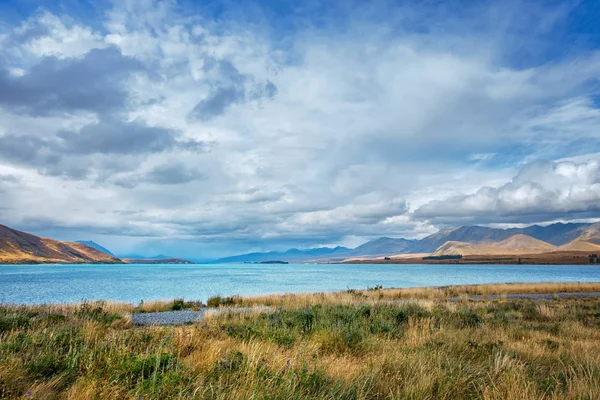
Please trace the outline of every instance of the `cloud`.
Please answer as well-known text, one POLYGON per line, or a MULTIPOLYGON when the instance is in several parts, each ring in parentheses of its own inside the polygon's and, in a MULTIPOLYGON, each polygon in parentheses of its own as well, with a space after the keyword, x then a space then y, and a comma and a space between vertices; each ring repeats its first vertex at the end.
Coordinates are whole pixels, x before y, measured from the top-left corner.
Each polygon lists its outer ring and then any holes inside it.
POLYGON ((116 185, 126 188, 133 188, 142 183, 161 185, 176 185, 188 183, 193 181, 206 179, 206 175, 199 171, 198 170, 189 168, 182 164, 159 165, 153 168, 149 171, 147 173, 126 178, 121 178, 115 181, 116 185))
POLYGON ((34 14, 15 29, 10 39, 13 43, 22 45, 24 49, 33 54, 40 56, 55 56, 59 58, 79 56, 86 53, 93 48, 101 48, 106 46, 102 39, 102 35, 85 26, 77 24, 72 21, 65 21, 46 10, 40 8, 34 14))
POLYGON ((54 113, 74 113, 84 111, 100 112, 104 113, 122 108, 125 104, 128 94, 124 86, 126 81, 134 71, 140 71, 143 67, 132 58, 123 56, 118 48, 111 47, 104 49, 92 49, 80 58, 70 58, 60 59, 52 56, 43 58, 21 76, 10 74, 5 65, 0 65, 0 106, 21 113, 25 113, 35 116, 42 116, 54 113))
POLYGON ((588 165, 598 144, 600 58, 590 37, 566 45, 576 28, 571 25, 571 5, 552 6, 518 1, 502 7, 474 4, 451 7, 408 3, 378 2, 361 5, 335 1, 325 6, 313 0, 279 8, 261 1, 241 4, 219 3, 219 19, 211 6, 190 7, 189 2, 128 0, 100 5, 88 14, 73 13, 70 7, 35 12, 26 20, 0 23, 0 171, 22 178, 19 183, 5 183, 0 202, 0 220, 72 240, 76 234, 99 234, 122 249, 157 250, 163 241, 187 241, 180 251, 205 254, 340 243, 381 236, 417 237, 435 231, 437 225, 570 218, 594 215, 594 179, 563 175, 547 165, 565 162, 588 165), (527 165, 538 165, 539 160, 552 160, 537 172, 518 172, 527 165), (552 182, 541 180, 547 172, 552 182), (551 186, 561 178, 562 187, 551 186))
MULTIPOLYGON (((182 152, 202 153, 210 150, 212 144, 181 137, 181 132, 171 129, 147 126, 145 122, 137 119, 129 123, 108 117, 97 122, 84 126, 77 131, 58 131, 55 137, 42 138, 32 135, 19 135, 11 134, 0 136, 0 155, 3 159, 20 165, 37 168, 43 174, 79 179, 87 178, 94 168, 107 170, 123 168, 124 164, 115 160, 112 167, 101 159, 93 159, 88 156, 97 155, 107 156, 114 155, 125 155, 129 157, 140 157, 163 152, 182 152), (87 157, 87 162, 82 162, 82 158, 87 157), (97 160, 100 165, 94 165, 97 160)), ((182 176, 173 175, 174 180, 182 176)))
POLYGON ((155 153, 175 149, 199 152, 206 150, 206 144, 195 140, 179 139, 180 131, 159 127, 147 126, 144 121, 136 120, 129 122, 106 118, 97 123, 84 126, 78 131, 60 131, 57 136, 59 140, 55 145, 60 152, 71 152, 77 154, 92 154, 96 153, 115 154, 155 153))
POLYGON ((207 97, 200 101, 191 112, 192 117, 204 121, 208 121, 221 115, 223 115, 230 106, 248 101, 260 100, 263 98, 273 98, 278 92, 277 86, 272 82, 268 80, 256 83, 251 75, 247 75, 240 73, 236 67, 229 61, 221 60, 217 61, 211 58, 204 59, 204 70, 210 73, 212 72, 216 76, 213 77, 214 83, 207 97), (245 88, 249 85, 250 89, 245 88))
POLYGON ((418 208, 413 214, 417 218, 437 222, 458 225, 468 223, 512 222, 514 223, 550 221, 565 217, 576 218, 600 218, 600 162, 593 160, 588 162, 578 163, 569 161, 551 162, 535 162, 527 165, 508 183, 499 187, 484 187, 470 195, 461 195, 439 200, 432 201, 418 208))
POLYGON ((229 106, 244 100, 245 96, 244 91, 234 87, 230 87, 226 88, 216 88, 208 97, 197 104, 192 111, 192 115, 201 120, 206 121, 223 114, 229 106))
POLYGON ((20 177, 10 174, 0 174, 0 182, 3 183, 9 183, 16 184, 20 182, 21 181, 20 177))

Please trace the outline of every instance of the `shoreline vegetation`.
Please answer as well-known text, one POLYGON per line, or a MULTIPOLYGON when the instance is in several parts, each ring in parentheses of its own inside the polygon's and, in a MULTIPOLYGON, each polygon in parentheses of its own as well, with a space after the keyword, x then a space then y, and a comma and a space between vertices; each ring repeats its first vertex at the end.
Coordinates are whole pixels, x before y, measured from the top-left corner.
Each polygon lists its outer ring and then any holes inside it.
POLYGON ((516 264, 539 265, 575 265, 596 264, 600 263, 598 256, 598 252, 576 251, 554 251, 552 252, 533 254, 503 254, 459 255, 425 256, 415 256, 408 254, 388 257, 366 258, 357 258, 345 260, 340 263, 349 264, 516 264))
POLYGON ((600 298, 559 298, 548 300, 490 298, 486 296, 523 293, 600 292, 600 283, 521 283, 398 289, 371 288, 332 293, 279 294, 247 297, 238 296, 213 298, 209 305, 223 307, 262 307, 262 311, 210 314, 195 324, 176 326, 133 326, 131 313, 202 307, 202 303, 179 300, 133 304, 104 301, 49 305, 0 305, 0 398, 54 398, 77 399, 102 398, 154 398, 243 399, 248 398, 317 399, 384 399, 391 398, 438 399, 566 399, 597 398, 600 394, 600 298), (482 295, 481 301, 469 299, 471 295, 482 295), (266 313, 263 306, 273 306, 266 313))

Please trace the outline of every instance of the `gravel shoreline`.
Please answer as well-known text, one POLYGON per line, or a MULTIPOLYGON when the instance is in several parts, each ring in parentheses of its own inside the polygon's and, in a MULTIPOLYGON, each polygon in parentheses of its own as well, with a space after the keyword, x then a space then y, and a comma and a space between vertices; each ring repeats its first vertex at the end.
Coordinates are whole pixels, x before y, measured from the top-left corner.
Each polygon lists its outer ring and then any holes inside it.
POLYGON ((273 310, 273 307, 252 307, 214 308, 203 308, 197 311, 187 310, 144 313, 136 313, 132 314, 132 323, 135 325, 174 325, 187 324, 201 321, 204 319, 205 313, 227 313, 225 312, 240 313, 263 312, 273 310))

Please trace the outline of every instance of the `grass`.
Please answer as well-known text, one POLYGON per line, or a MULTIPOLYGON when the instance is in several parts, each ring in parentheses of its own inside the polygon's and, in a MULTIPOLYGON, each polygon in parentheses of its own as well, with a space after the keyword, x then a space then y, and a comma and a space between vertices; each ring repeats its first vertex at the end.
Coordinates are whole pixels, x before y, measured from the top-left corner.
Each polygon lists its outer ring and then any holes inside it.
MULTIPOLYGON (((98 302, 68 305, 0 306, 0 398, 69 399, 109 398, 290 399, 593 399, 600 397, 600 299, 510 300, 505 299, 469 301, 464 298, 465 293, 489 294, 510 290, 505 286, 490 287, 471 286, 459 288, 410 290, 415 299, 404 302, 390 302, 398 293, 384 289, 329 294, 322 302, 316 302, 320 295, 279 296, 221 299, 218 303, 266 304, 265 299, 278 306, 270 312, 212 314, 199 324, 173 327, 156 326, 136 327, 131 325, 130 314, 141 307, 120 303, 98 302), (447 291, 446 298, 439 297, 438 290, 447 291), (463 297, 458 301, 447 301, 455 295, 463 297)), ((160 309, 171 309, 187 302, 160 302, 160 309)), ((546 292, 548 287, 528 287, 529 292, 546 292)), ((597 291, 597 287, 580 286, 581 291, 597 291)), ((410 296, 407 292, 401 292, 402 300, 410 296)), ((572 285, 565 291, 577 291, 572 285)))
POLYGON ((251 306, 262 305, 269 306, 302 307, 320 304, 354 304, 358 302, 373 302, 418 299, 441 300, 461 296, 480 295, 484 296, 520 293, 545 293, 568 292, 600 292, 600 283, 592 282, 578 282, 556 283, 549 282, 545 283, 512 283, 446 286, 438 287, 395 288, 385 289, 378 285, 373 288, 369 288, 365 290, 349 289, 343 292, 285 294, 275 294, 259 296, 234 296, 230 298, 232 304, 238 306, 251 306))

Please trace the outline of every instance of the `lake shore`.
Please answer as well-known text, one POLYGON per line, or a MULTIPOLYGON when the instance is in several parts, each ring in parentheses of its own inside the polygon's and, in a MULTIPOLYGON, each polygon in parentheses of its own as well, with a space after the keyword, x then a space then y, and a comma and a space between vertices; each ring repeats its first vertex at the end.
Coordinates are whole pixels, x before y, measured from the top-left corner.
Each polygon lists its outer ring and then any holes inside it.
POLYGON ((34 306, 0 305, 0 398, 169 398, 242 399, 246 398, 351 399, 421 398, 552 399, 596 398, 600 393, 600 298, 595 297, 509 298, 509 293, 587 292, 600 290, 600 283, 556 283, 448 286, 427 288, 351 290, 333 293, 315 293, 221 298, 212 300, 223 312, 206 314, 201 322, 176 326, 135 326, 131 316, 133 312, 202 307, 198 302, 175 301, 134 304, 111 302, 90 302, 34 306), (226 312, 242 304, 250 305, 250 312, 226 312))
POLYGON ((182 298, 205 301, 212 296, 240 296, 266 295, 272 293, 334 292, 378 286, 402 288, 512 282, 600 282, 600 265, 545 265, 433 264, 409 265, 381 264, 289 264, 285 265, 249 264, 214 265, 209 264, 183 265, 125 265, 47 265, 0 266, 0 303, 39 304, 71 303, 86 300, 110 300, 135 303, 152 300, 182 298))
POLYGON ((394 256, 369 258, 365 257, 349 259, 342 261, 343 263, 354 264, 499 264, 512 265, 516 264, 525 265, 576 265, 597 264, 598 260, 597 256, 594 252, 580 251, 553 251, 553 252, 530 254, 507 254, 467 255, 463 256, 459 259, 454 258, 440 259, 429 259, 425 256, 421 254, 414 255, 404 254, 394 256), (597 257, 589 257, 595 255, 597 257))

